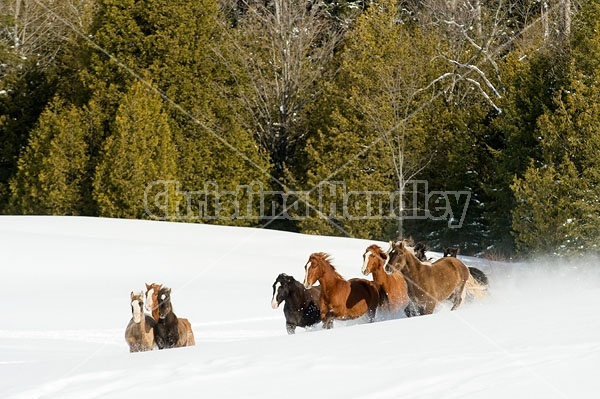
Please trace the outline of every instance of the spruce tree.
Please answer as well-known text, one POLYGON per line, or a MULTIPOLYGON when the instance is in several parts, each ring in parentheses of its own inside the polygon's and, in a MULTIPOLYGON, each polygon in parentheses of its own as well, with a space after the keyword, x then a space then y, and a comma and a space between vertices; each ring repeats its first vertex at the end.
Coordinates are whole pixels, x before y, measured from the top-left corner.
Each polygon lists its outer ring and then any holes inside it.
POLYGON ((98 204, 100 216, 127 218, 147 218, 153 215, 162 218, 168 218, 174 215, 175 197, 173 192, 168 192, 164 200, 164 208, 156 210, 148 207, 154 206, 154 201, 148 202, 147 190, 155 184, 162 184, 176 180, 176 152, 166 112, 164 111, 161 98, 154 93, 142 82, 136 82, 122 99, 115 118, 113 134, 106 139, 101 160, 97 167, 93 185, 95 198, 98 204))
POLYGON ((89 156, 87 141, 88 131, 83 121, 82 111, 73 106, 67 106, 61 99, 55 99, 41 115, 38 125, 32 132, 25 152, 19 159, 17 173, 10 185, 11 189, 10 210, 15 213, 29 214, 80 215, 88 210, 85 189, 89 156))
MULTIPOLYGON (((176 159, 179 190, 195 194, 189 204, 180 209, 179 220, 243 225, 256 224, 259 212, 255 209, 253 218, 235 218, 235 204, 217 206, 214 201, 203 201, 205 188, 235 193, 239 186, 268 181, 268 164, 259 151, 250 131, 245 128, 230 100, 232 79, 215 55, 222 39, 217 2, 206 0, 193 2, 183 1, 152 0, 145 2, 102 0, 93 36, 99 45, 114 57, 108 62, 105 52, 94 52, 90 67, 82 76, 93 93, 92 99, 102 107, 105 123, 105 135, 115 133, 115 115, 123 94, 134 81, 151 77, 154 88, 163 98, 163 108, 177 150, 176 159)), ((105 207, 119 208, 119 203, 102 200, 105 207)), ((109 214, 120 214, 115 209, 109 214)))

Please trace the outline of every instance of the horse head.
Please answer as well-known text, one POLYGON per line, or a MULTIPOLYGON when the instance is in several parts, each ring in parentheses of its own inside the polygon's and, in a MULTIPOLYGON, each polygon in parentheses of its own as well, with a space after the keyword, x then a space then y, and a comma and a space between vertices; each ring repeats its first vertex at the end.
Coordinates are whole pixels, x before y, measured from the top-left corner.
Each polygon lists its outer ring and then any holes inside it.
POLYGON ((172 312, 172 307, 170 298, 171 292, 171 288, 163 287, 158 292, 158 303, 159 315, 160 319, 165 319, 168 314, 172 312))
POLYGON ((143 292, 135 293, 133 291, 130 293, 131 307, 132 311, 133 319, 135 323, 140 323, 143 316, 144 318, 143 306, 144 308, 143 292))
POLYGON ((146 288, 145 297, 145 303, 146 301, 145 307, 147 311, 152 312, 158 307, 158 301, 157 299, 159 290, 162 288, 162 284, 158 284, 154 283, 151 284, 145 283, 146 288))
POLYGON ((323 262, 327 262, 329 258, 327 254, 321 253, 314 253, 310 255, 310 256, 308 261, 305 266, 305 274, 304 285, 306 289, 310 288, 322 277, 324 273, 323 266, 323 262))
POLYGON ((273 295, 271 304, 273 309, 277 309, 279 306, 285 299, 288 296, 290 288, 294 281, 293 277, 288 275, 284 273, 281 273, 274 282, 273 287, 273 295))
POLYGON ((448 247, 444 249, 444 257, 457 257, 459 250, 459 248, 457 247, 448 247))
POLYGON ((419 242, 414 247, 414 254, 416 258, 423 262, 427 262, 428 260, 426 254, 427 247, 425 243, 419 242))
POLYGON ((379 246, 373 244, 367 248, 363 256, 363 265, 361 271, 365 276, 373 272, 379 262, 380 262, 385 266, 387 263, 389 257, 387 252, 382 250, 379 246))
POLYGON ((403 240, 398 240, 400 241, 394 242, 392 240, 390 249, 388 251, 388 261, 385 265, 385 270, 388 274, 392 273, 396 271, 402 271, 407 264, 407 257, 410 253, 410 255, 414 256, 414 252, 413 252, 411 247, 407 246, 403 240))

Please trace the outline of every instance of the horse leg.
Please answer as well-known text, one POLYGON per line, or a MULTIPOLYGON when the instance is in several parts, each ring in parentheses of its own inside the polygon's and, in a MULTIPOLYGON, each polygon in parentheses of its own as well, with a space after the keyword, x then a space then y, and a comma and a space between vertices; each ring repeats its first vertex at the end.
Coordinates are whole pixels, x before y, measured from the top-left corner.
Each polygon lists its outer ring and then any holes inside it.
POLYGON ((453 305, 451 309, 452 310, 454 310, 460 306, 466 295, 466 282, 461 282, 456 288, 453 294, 453 305))
POLYGON ((410 301, 408 305, 405 307, 404 312, 406 316, 407 317, 411 317, 418 316, 418 311, 414 302, 412 301, 410 301))
POLYGON ((327 329, 331 329, 333 327, 333 323, 334 317, 332 312, 330 311, 331 312, 327 312, 323 320, 323 328, 327 329))
POLYGON ((428 300, 425 305, 421 307, 421 314, 424 315, 428 315, 433 314, 434 310, 435 310, 436 302, 433 298, 432 300, 428 300))
POLYGON ((370 323, 374 322, 376 314, 376 308, 369 308, 367 314, 368 322, 370 323))
POLYGON ((288 335, 292 335, 295 334, 296 325, 292 323, 286 322, 286 328, 288 335))

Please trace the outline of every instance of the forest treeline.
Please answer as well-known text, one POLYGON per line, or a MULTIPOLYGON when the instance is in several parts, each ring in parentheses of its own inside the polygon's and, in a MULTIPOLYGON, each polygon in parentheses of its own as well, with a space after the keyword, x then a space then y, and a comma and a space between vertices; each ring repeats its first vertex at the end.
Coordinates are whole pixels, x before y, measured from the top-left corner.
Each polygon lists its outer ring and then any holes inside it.
POLYGON ((144 218, 276 228, 300 232, 387 240, 406 235, 427 243, 431 249, 459 245, 461 253, 505 257, 545 254, 569 255, 600 250, 600 0, 463 0, 380 0, 376 1, 328 0, 4 0, 0 6, 0 208, 2 214, 82 215, 127 218, 144 218), (456 193, 469 193, 465 214, 445 212, 451 202, 462 200, 456 193))

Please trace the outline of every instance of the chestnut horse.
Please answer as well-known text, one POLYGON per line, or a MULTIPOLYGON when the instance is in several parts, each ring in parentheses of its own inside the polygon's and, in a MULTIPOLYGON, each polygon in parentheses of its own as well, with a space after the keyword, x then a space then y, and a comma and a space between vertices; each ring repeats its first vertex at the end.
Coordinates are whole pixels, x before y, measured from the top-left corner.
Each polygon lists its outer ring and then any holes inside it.
POLYGON ((364 279, 355 278, 346 280, 337 272, 331 263, 329 255, 324 253, 312 253, 305 267, 304 287, 308 289, 319 280, 321 291, 319 299, 319 307, 324 328, 328 329, 333 328, 333 319, 347 320, 354 319, 366 314, 369 322, 373 322, 379 302, 379 291, 375 283, 364 279))
POLYGON ((152 316, 156 322, 159 318, 158 297, 158 291, 162 288, 162 284, 158 284, 154 283, 150 284, 146 283, 145 302, 145 307, 147 311, 151 312, 152 316))
POLYGON ((143 308, 144 306, 143 295, 142 291, 135 295, 133 291, 130 294, 132 317, 126 328, 125 335, 125 339, 129 346, 131 352, 149 351, 153 349, 155 343, 154 332, 155 321, 149 316, 144 314, 143 308))
POLYGON ((379 286, 380 306, 391 313, 396 313, 401 310, 405 309, 409 302, 406 280, 401 272, 396 272, 389 274, 384 271, 384 265, 389 255, 378 246, 374 244, 368 247, 363 255, 363 260, 362 273, 365 275, 372 274, 374 282, 379 286))
POLYGON ((388 252, 389 258, 385 266, 386 272, 401 271, 407 282, 409 297, 416 308, 416 314, 421 315, 432 314, 438 302, 451 298, 453 302, 452 311, 459 307, 466 293, 466 283, 470 275, 468 269, 459 259, 451 257, 442 258, 431 265, 424 264, 416 258, 412 249, 402 241, 391 242, 391 247, 388 252))
POLYGON ((155 339, 159 349, 180 347, 191 346, 195 345, 195 341, 193 331, 190 322, 186 319, 177 317, 173 311, 171 301, 171 288, 163 287, 157 292, 158 302, 159 318, 157 321, 155 329, 155 339))

